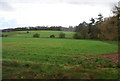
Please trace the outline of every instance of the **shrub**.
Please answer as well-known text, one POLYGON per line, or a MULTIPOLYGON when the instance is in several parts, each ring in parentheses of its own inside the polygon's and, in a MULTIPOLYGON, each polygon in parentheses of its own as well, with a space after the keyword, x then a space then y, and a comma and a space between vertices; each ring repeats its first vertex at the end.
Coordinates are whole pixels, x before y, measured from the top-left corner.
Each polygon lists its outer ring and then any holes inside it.
POLYGON ((55 35, 50 35, 50 38, 55 38, 55 35))
POLYGON ((75 39, 81 39, 81 34, 79 33, 75 33, 73 37, 75 39))
POLYGON ((2 35, 4 34, 0 35, 0 37, 7 37, 9 35, 2 35))
POLYGON ((78 32, 74 34, 73 38, 76 39, 89 39, 90 37, 91 36, 87 33, 82 33, 78 32))
POLYGON ((26 32, 29 33, 29 31, 26 32))
POLYGON ((34 38, 39 38, 40 36, 40 35, 36 33, 36 34, 33 35, 34 38))
POLYGON ((60 33, 59 36, 59 38, 65 38, 65 33, 60 33))

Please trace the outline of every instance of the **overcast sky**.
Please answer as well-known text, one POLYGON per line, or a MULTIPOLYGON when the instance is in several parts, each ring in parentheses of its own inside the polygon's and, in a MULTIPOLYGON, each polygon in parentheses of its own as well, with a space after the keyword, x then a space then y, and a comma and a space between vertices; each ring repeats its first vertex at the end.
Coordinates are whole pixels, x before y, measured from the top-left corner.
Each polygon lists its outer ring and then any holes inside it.
POLYGON ((75 26, 84 21, 89 22, 90 18, 96 18, 99 13, 100 13, 105 17, 109 17, 111 14, 111 10, 113 6, 113 5, 118 4, 116 3, 120 0, 0 0, 0 29, 13 27, 28 26, 68 26, 75 26))

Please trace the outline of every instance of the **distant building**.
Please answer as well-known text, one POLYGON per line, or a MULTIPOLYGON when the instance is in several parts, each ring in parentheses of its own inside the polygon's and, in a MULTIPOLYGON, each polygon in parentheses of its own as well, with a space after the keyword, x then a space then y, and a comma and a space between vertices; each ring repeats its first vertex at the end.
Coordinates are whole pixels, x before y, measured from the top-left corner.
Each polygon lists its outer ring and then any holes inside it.
POLYGON ((9 29, 3 29, 2 32, 11 32, 13 30, 9 29))
POLYGON ((61 27, 61 31, 74 31, 74 29, 71 25, 69 28, 63 27, 61 27))

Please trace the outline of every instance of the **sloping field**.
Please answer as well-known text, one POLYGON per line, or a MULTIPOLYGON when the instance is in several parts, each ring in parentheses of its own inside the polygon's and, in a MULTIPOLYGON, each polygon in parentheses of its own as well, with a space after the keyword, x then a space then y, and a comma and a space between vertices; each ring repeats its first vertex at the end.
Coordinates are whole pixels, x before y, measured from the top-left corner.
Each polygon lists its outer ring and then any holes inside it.
MULTIPOLYGON (((90 56, 111 53, 115 53, 118 51, 118 47, 116 44, 108 43, 96 40, 82 40, 70 39, 50 38, 32 38, 32 34, 37 32, 33 31, 29 31, 31 32, 28 35, 24 32, 19 32, 12 34, 8 37, 4 37, 2 40, 2 48, 3 54, 2 52, 3 60, 2 58, 3 64, 3 78, 6 79, 14 78, 15 79, 63 79, 114 79, 118 78, 118 72, 116 68, 118 67, 117 63, 111 63, 110 59, 99 57, 95 57, 90 60, 85 59, 89 59, 88 55, 90 56)), ((44 37, 49 37, 50 34, 56 34, 57 37, 59 31, 53 31, 53 33, 48 31, 41 31, 40 35, 44 37)), ((65 33, 72 36, 71 32, 67 32, 65 33)))
POLYGON ((66 34, 66 38, 72 38, 74 33, 76 32, 74 32, 60 31, 29 31, 29 33, 26 32, 28 31, 16 31, 12 32, 5 32, 2 34, 7 35, 11 37, 32 37, 34 33, 35 35, 36 33, 40 34, 40 37, 50 37, 50 35, 55 35, 55 37, 59 37, 60 32, 61 33, 65 33, 66 34))

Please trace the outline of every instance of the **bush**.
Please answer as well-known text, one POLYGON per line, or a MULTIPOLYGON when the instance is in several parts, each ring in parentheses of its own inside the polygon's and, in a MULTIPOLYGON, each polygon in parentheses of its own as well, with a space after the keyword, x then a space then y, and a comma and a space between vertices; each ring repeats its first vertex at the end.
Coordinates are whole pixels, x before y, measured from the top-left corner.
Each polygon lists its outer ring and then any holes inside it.
POLYGON ((73 38, 76 39, 89 39, 90 37, 91 36, 87 33, 82 33, 78 32, 74 34, 73 38))
POLYGON ((29 31, 26 32, 29 33, 29 31))
POLYGON ((50 38, 55 38, 55 35, 50 35, 50 38))
POLYGON ((75 39, 81 39, 81 34, 79 33, 75 33, 73 37, 75 39))
POLYGON ((40 35, 36 33, 36 34, 33 35, 34 38, 39 38, 40 36, 40 35))
POLYGON ((7 37, 9 35, 2 35, 4 34, 0 35, 0 37, 7 37))
POLYGON ((59 38, 65 38, 65 33, 60 33, 59 36, 59 38))

